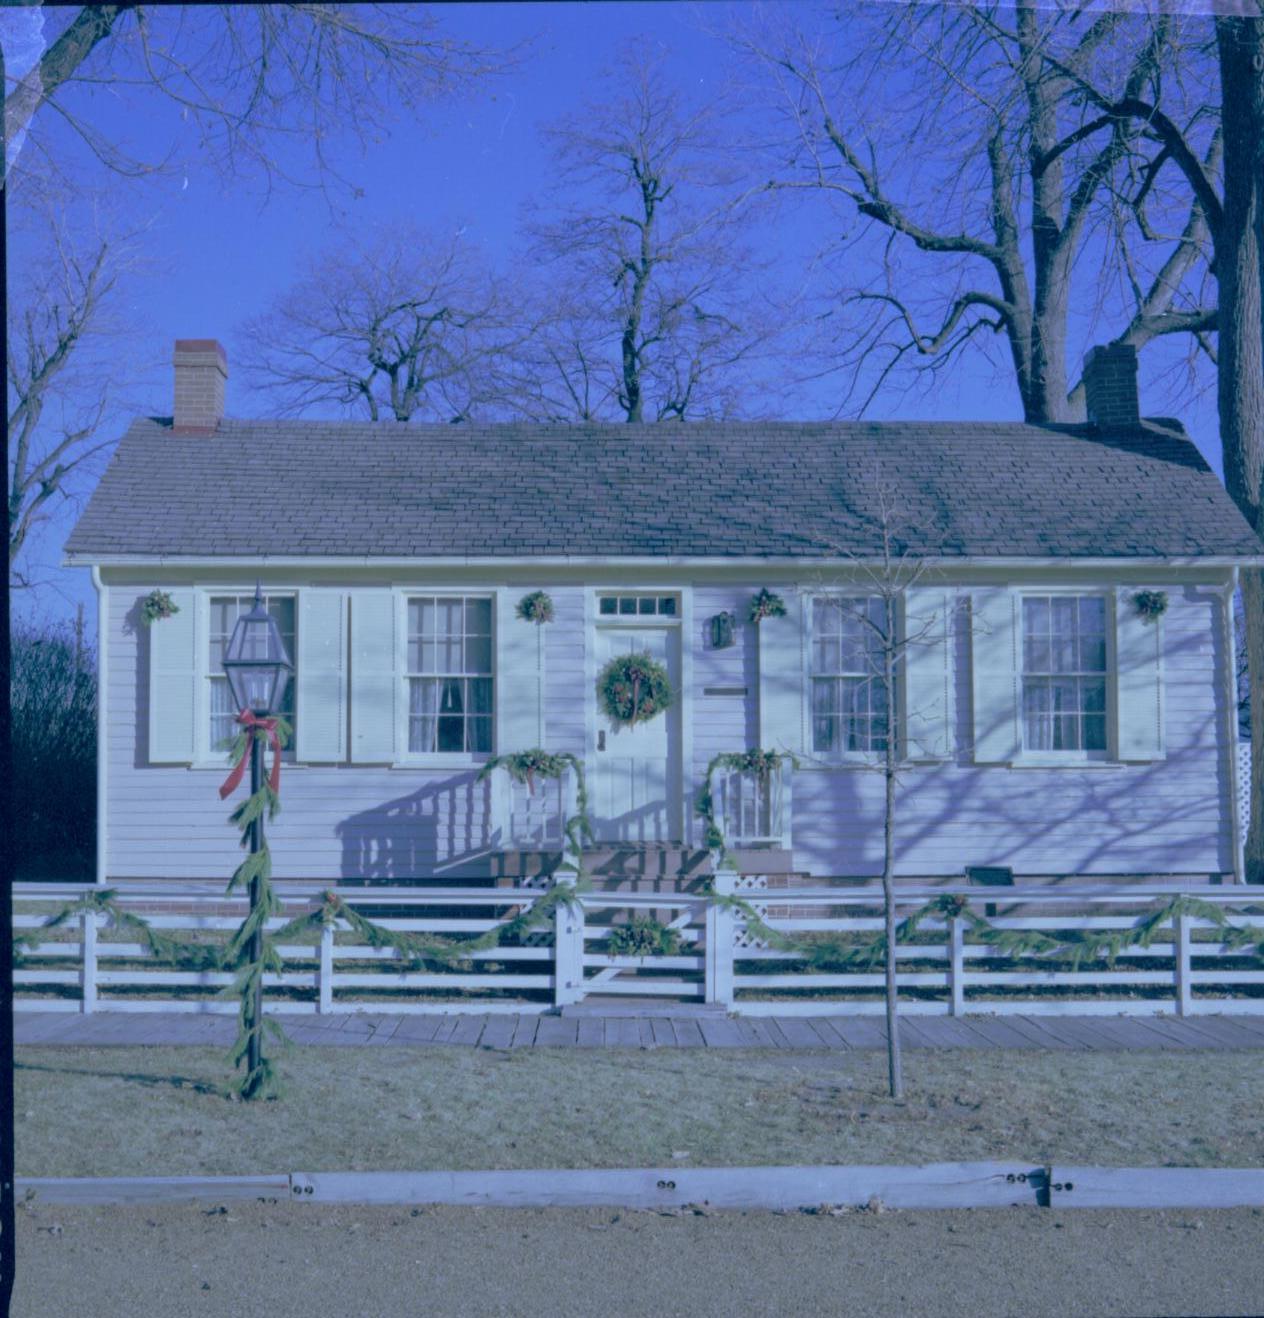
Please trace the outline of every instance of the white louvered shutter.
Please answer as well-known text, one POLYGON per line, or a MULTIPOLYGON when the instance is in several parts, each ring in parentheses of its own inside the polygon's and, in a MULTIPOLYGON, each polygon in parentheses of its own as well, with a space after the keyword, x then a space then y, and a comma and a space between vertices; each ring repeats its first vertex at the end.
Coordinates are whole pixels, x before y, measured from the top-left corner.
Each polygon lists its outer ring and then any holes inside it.
POLYGON ((543 640, 540 626, 517 617, 514 591, 501 590, 497 595, 495 691, 496 713, 496 754, 504 754, 542 746, 544 739, 542 700, 542 672, 543 640))
POLYGON ((1006 588, 989 588, 972 592, 971 641, 974 738, 974 759, 978 762, 1010 762, 1021 754, 1021 638, 1017 594, 1006 588))
POLYGON ((911 587, 905 591, 905 624, 901 654, 904 672, 904 705, 905 755, 911 760, 942 760, 952 754, 951 631, 953 596, 943 588, 911 587))
POLYGON ((1133 588, 1116 592, 1116 705, 1117 717, 1116 742, 1118 759, 1128 761, 1152 761, 1165 758, 1164 704, 1162 674, 1163 641, 1165 633, 1163 617, 1148 622, 1138 614, 1132 600, 1133 588))
POLYGON ((804 661, 806 642, 806 610, 808 603, 799 593, 787 590, 784 594, 786 616, 764 618, 758 625, 759 699, 759 732, 761 748, 803 753, 808 745, 805 730, 804 661))
MULTIPOLYGON (((399 665, 399 609, 396 597, 389 590, 365 590, 352 592, 350 604, 351 664, 350 698, 351 760, 364 763, 391 763, 397 758, 398 703, 402 697, 402 681, 399 665)), ((300 705, 299 718, 305 718, 300 705)))
POLYGON ((149 642, 149 760, 158 763, 188 763, 195 759, 197 707, 197 650, 199 639, 196 591, 175 589, 168 592, 178 611, 169 617, 155 621, 146 630, 149 642))
POLYGON ((296 759, 301 762, 340 762, 346 759, 347 691, 347 633, 346 629, 347 597, 342 590, 316 588, 299 591, 296 672, 296 759))

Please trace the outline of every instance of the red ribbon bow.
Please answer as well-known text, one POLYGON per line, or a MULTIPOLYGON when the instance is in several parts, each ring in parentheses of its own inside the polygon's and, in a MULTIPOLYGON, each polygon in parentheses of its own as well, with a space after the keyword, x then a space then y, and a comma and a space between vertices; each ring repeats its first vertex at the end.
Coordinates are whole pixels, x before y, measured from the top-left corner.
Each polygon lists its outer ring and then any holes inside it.
POLYGON ((278 793, 281 762, 281 747, 276 730, 278 722, 277 718, 261 718, 248 710, 242 710, 237 716, 236 721, 250 732, 240 758, 219 790, 221 799, 228 797, 240 783, 253 746, 255 728, 265 730, 273 755, 269 786, 274 794, 278 793))

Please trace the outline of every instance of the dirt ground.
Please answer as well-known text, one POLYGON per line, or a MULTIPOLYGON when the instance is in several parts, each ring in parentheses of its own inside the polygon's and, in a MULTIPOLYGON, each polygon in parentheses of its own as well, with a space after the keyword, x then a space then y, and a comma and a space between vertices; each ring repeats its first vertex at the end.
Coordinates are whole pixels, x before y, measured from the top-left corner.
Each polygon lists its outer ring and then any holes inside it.
POLYGON ((1253 1209, 1192 1212, 1007 1210, 918 1212, 851 1212, 841 1216, 753 1213, 667 1216, 654 1211, 358 1208, 252 1203, 245 1205, 20 1209, 15 1318, 131 1318, 135 1315, 300 1318, 520 1316, 524 1318, 718 1316, 863 1314, 867 1318, 1055 1316, 1258 1314, 1264 1310, 1264 1212, 1253 1209))
POLYGON ((885 1058, 877 1053, 747 1050, 418 1049, 367 1047, 289 1049, 276 1059, 286 1091, 279 1102, 244 1104, 227 1101, 232 1076, 222 1049, 157 1047, 20 1048, 16 1071, 18 1171, 23 1175, 222 1175, 318 1171, 660 1166, 681 1160, 690 1166, 916 1163, 988 1159, 1135 1166, 1258 1166, 1264 1164, 1264 1112, 1258 1099, 1264 1059, 1259 1052, 1072 1054, 958 1050, 921 1052, 906 1061, 908 1097, 898 1104, 886 1097, 885 1058))

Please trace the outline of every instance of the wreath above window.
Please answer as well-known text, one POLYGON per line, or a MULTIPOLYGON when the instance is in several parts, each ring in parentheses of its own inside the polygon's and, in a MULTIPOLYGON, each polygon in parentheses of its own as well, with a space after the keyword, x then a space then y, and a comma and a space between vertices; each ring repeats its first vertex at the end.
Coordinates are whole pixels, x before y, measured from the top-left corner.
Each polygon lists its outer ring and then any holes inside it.
POLYGON ((551 623, 554 619, 554 606, 551 597, 545 592, 541 590, 525 595, 518 603, 516 612, 518 617, 529 622, 540 624, 551 623))
POLYGON ((1133 594, 1132 601, 1137 614, 1146 621, 1156 621, 1166 612, 1168 605, 1168 597, 1165 591, 1141 591, 1133 594))
POLYGON ((140 606, 140 619, 148 627, 155 622, 172 616, 180 610, 166 591, 155 589, 142 599, 140 606))
POLYGON ((630 726, 647 721, 671 707, 675 698, 668 673, 664 666, 648 653, 641 652, 612 658, 601 671, 597 682, 600 705, 604 713, 617 723, 630 726))
POLYGON ((748 616, 751 623, 758 625, 764 618, 781 617, 786 615, 786 606, 782 597, 773 592, 763 588, 752 598, 748 616))

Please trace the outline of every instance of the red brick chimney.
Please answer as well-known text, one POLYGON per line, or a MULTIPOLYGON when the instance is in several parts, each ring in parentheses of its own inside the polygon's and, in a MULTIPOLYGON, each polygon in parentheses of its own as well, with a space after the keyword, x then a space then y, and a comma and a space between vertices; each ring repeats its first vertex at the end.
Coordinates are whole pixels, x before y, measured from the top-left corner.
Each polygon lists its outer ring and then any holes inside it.
POLYGON ((1137 379, 1137 356, 1135 347, 1127 343, 1095 347, 1086 355, 1083 374, 1087 421, 1101 429, 1137 427, 1140 418, 1137 379))
POLYGON ((175 341, 174 356, 175 377, 174 392, 173 429, 175 433, 208 435, 213 433, 224 414, 227 363, 225 351, 218 341, 211 339, 183 339, 175 341))

